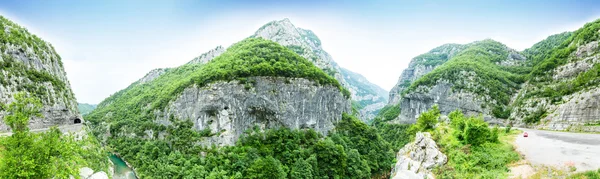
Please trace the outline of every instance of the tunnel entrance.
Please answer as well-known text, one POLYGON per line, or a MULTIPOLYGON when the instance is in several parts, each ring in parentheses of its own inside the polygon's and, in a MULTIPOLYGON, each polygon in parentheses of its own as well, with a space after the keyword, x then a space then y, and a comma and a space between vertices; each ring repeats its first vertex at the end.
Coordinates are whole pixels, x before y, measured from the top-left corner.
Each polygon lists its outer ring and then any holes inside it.
POLYGON ((74 120, 74 124, 80 124, 81 123, 81 119, 77 118, 74 120))

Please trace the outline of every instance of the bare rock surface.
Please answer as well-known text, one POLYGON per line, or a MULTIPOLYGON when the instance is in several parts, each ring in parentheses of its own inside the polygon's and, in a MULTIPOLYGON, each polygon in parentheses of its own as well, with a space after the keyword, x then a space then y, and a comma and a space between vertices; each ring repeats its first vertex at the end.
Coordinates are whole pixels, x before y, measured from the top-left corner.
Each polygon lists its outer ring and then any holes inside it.
POLYGON ((429 133, 418 132, 414 141, 404 146, 397 154, 397 162, 392 170, 391 175, 392 179, 401 178, 419 179, 426 178, 435 178, 431 172, 432 168, 444 165, 447 161, 447 156, 442 153, 438 148, 437 145, 429 133))

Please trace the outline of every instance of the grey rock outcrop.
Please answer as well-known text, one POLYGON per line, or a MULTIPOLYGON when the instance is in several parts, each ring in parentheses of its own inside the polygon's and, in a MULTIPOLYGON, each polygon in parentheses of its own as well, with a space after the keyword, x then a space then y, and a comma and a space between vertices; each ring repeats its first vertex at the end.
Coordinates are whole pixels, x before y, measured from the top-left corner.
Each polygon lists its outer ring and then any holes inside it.
MULTIPOLYGON (((223 53, 226 49, 221 46, 217 46, 217 47, 209 51, 204 53, 197 57, 196 57, 187 63, 185 64, 203 64, 207 63, 218 56, 223 53)), ((149 72, 143 77, 136 82, 138 84, 142 84, 150 82, 157 78, 169 70, 169 68, 156 68, 158 69, 154 69, 149 72)))
POLYGON ((350 102, 340 92, 338 88, 331 86, 319 86, 312 81, 300 78, 294 79, 278 77, 251 77, 252 87, 248 88, 236 81, 214 83, 202 88, 192 86, 185 89, 182 95, 168 105, 167 109, 162 112, 158 112, 156 121, 162 124, 169 124, 168 116, 172 114, 179 119, 188 119, 194 121, 194 128, 198 130, 210 129, 215 135, 204 140, 203 145, 233 145, 244 131, 258 125, 262 129, 284 127, 292 129, 300 129, 311 128, 323 134, 334 128, 334 124, 341 119, 343 113, 350 113, 350 102))
POLYGON ((215 58, 223 53, 226 49, 221 46, 217 46, 216 48, 209 51, 199 56, 188 62, 188 64, 204 64, 215 58))
POLYGON ((431 139, 431 134, 420 132, 416 134, 415 141, 404 146, 397 154, 396 158, 397 162, 393 168, 390 176, 394 179, 403 179, 408 178, 412 179, 435 178, 431 171, 434 168, 444 165, 447 161, 447 157, 439 150, 435 141, 431 139))
MULTIPOLYGON (((51 126, 73 124, 76 118, 82 120, 77 108, 77 104, 62 64, 60 57, 55 51, 52 45, 27 32, 27 30, 0 16, 0 22, 4 28, 0 38, 7 39, 19 39, 15 36, 23 37, 21 41, 0 43, 0 64, 5 64, 5 68, 0 69, 0 103, 7 104, 13 102, 15 93, 24 92, 40 99, 43 105, 42 112, 43 117, 35 117, 30 121, 29 126, 32 129, 46 128, 51 126)), ((0 121, 0 132, 9 130, 8 126, 0 121)), ((0 111, 0 120, 5 115, 4 111, 0 111)))
POLYGON ((367 80, 365 77, 360 74, 351 71, 341 67, 341 73, 343 77, 349 85, 348 88, 352 94, 352 100, 362 106, 358 111, 363 120, 367 120, 372 119, 376 116, 378 111, 385 106, 387 99, 387 94, 388 92, 376 85, 367 80))
POLYGON ((147 83, 152 81, 163 74, 169 69, 165 68, 157 68, 159 69, 154 69, 147 73, 144 77, 139 80, 138 81, 139 84, 142 84, 147 83))
POLYGON ((392 89, 389 94, 389 99, 388 104, 392 105, 397 104, 401 101, 401 95, 404 90, 414 81, 428 73, 438 66, 442 64, 464 49, 465 49, 467 45, 453 44, 447 44, 440 46, 433 49, 427 53, 418 56, 412 59, 407 68, 403 71, 396 85, 392 89))
MULTIPOLYGON (((595 132, 600 131, 600 89, 596 86, 589 86, 572 94, 564 96, 557 102, 539 95, 528 98, 522 104, 518 106, 518 110, 514 110, 510 118, 517 120, 511 121, 513 125, 523 127, 534 127, 543 129, 554 130, 582 131, 595 132), (542 116, 538 125, 527 124, 522 120, 542 110, 546 114, 542 116)), ((544 87, 556 88, 556 85, 560 82, 575 80, 581 74, 591 69, 600 62, 600 55, 597 53, 598 49, 598 41, 594 41, 578 46, 576 50, 570 54, 568 63, 560 66, 550 72, 555 83, 550 83, 550 85, 544 87)), ((534 85, 527 83, 514 98, 522 98, 526 95, 533 92, 543 90, 534 85)))
POLYGON ((481 96, 465 91, 454 91, 452 88, 452 84, 444 81, 440 81, 434 87, 421 87, 416 92, 407 94, 402 100, 400 105, 401 111, 400 115, 397 120, 392 121, 399 123, 414 123, 420 114, 430 109, 433 105, 437 104, 441 113, 446 115, 453 111, 458 109, 467 115, 474 115, 485 114, 484 119, 489 122, 494 119, 489 114, 489 109, 482 108, 486 101, 492 101, 494 100, 486 96, 481 96))
MULTIPOLYGON (((85 179, 109 179, 109 178, 106 172, 102 171, 96 172, 94 174, 94 170, 91 170, 93 169, 86 167, 84 167, 79 169, 79 174, 80 178, 85 179)), ((71 178, 73 178, 72 176, 71 178)))
POLYGON ((359 111, 362 120, 366 121, 373 118, 378 110, 383 107, 387 100, 387 92, 381 93, 383 90, 378 86, 369 82, 361 75, 356 75, 356 73, 341 68, 326 51, 322 49, 321 42, 319 38, 310 30, 295 27, 288 18, 282 20, 269 22, 254 33, 253 37, 261 37, 278 43, 289 48, 298 54, 312 62, 316 66, 335 78, 346 88, 350 90, 353 100, 363 105, 359 111))
MULTIPOLYGON (((400 79, 403 83, 398 85, 390 93, 390 100, 399 102, 400 114, 395 120, 389 121, 392 123, 414 123, 420 114, 430 109, 432 106, 438 104, 441 114, 448 114, 455 110, 460 110, 468 115, 477 115, 482 114, 486 122, 493 124, 504 124, 503 120, 496 118, 492 113, 492 108, 497 105, 507 105, 504 103, 499 103, 492 92, 498 89, 489 89, 483 84, 490 83, 497 84, 499 81, 485 81, 490 79, 489 75, 467 68, 456 70, 459 67, 449 68, 445 68, 444 63, 449 60, 459 60, 452 63, 461 64, 464 66, 468 66, 469 61, 477 61, 488 62, 485 57, 479 58, 470 54, 482 48, 489 49, 485 55, 499 59, 496 63, 496 67, 505 66, 516 66, 523 65, 526 58, 518 52, 498 42, 487 39, 482 41, 478 41, 464 45, 452 44, 439 47, 426 54, 414 58, 410 65, 415 68, 405 70, 400 79), (427 84, 421 83, 413 89, 408 89, 413 82, 425 77, 429 77, 427 84), (442 70, 435 75, 427 75, 434 70, 442 70), (412 64, 430 64, 429 67, 424 65, 420 67, 412 64), (498 54, 507 55, 505 56, 494 56, 498 54), (426 56, 430 59, 421 59, 426 56), (430 65, 435 64, 441 67, 430 65)), ((518 89, 513 89, 514 86, 505 87, 511 97, 518 89)))

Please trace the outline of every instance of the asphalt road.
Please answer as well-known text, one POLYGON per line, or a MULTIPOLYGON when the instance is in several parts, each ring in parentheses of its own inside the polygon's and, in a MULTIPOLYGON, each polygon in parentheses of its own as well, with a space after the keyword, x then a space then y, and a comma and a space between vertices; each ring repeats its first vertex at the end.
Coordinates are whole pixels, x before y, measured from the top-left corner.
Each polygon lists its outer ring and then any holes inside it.
MULTIPOLYGON (((83 127, 83 124, 71 124, 73 125, 68 125, 60 126, 58 127, 60 131, 64 133, 75 132, 81 131, 83 127)), ((37 133, 40 132, 44 132, 50 129, 51 128, 43 128, 41 129, 34 129, 29 131, 32 132, 37 133)), ((12 132, 7 132, 5 133, 0 133, 0 137, 4 136, 8 136, 12 135, 12 132)))
POLYGON ((575 133, 537 130, 529 129, 521 129, 529 134, 529 137, 523 137, 522 134, 518 136, 515 142, 518 152, 519 150, 532 165, 542 165, 562 167, 574 164, 578 171, 596 170, 600 168, 600 134, 593 134, 575 133))

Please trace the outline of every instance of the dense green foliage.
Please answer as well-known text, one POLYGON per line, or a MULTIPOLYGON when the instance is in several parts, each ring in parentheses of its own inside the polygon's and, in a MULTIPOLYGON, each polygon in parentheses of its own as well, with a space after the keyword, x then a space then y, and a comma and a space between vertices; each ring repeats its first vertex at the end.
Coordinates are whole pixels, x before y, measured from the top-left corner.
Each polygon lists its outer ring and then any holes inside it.
POLYGON ((51 84, 54 91, 66 101, 72 100, 73 96, 67 85, 62 81, 56 77, 45 71, 32 68, 14 58, 22 53, 30 58, 38 58, 43 62, 49 64, 57 62, 62 67, 62 62, 51 45, 34 35, 29 33, 26 29, 1 16, 0 17, 0 45, 0 85, 5 86, 15 86, 17 91, 29 93, 42 100, 43 104, 55 104, 55 98, 50 96, 50 89, 46 88, 45 84, 51 84), (30 48, 35 53, 26 53, 30 48), (9 51, 10 46, 13 50, 9 51))
POLYGON ((79 112, 81 115, 85 115, 89 113, 94 110, 97 106, 98 105, 83 103, 78 103, 78 108, 79 112))
POLYGON ((435 170, 436 176, 440 178, 502 178, 507 177, 508 170, 507 165, 512 162, 519 160, 519 155, 514 149, 512 145, 507 141, 510 136, 516 134, 508 133, 510 134, 500 133, 497 128, 490 129, 481 117, 466 117, 459 111, 455 111, 448 115, 451 121, 449 125, 445 123, 439 123, 433 132, 433 136, 443 153, 448 156, 448 163, 445 165, 435 170))
POLYGON ((197 133, 188 124, 182 123, 177 124, 169 131, 168 135, 176 135, 163 140, 119 138, 111 141, 111 145, 123 158, 136 167, 137 174, 141 177, 166 178, 184 178, 189 177, 210 178, 216 176, 238 178, 263 178, 267 176, 277 178, 369 178, 369 176, 386 175, 393 163, 394 153, 391 149, 391 146, 378 135, 376 130, 350 115, 343 115, 343 119, 337 124, 335 129, 327 136, 322 136, 311 129, 307 130, 292 130, 284 128, 262 131, 257 128, 248 131, 235 145, 215 148, 206 148, 192 144, 201 140, 197 133), (186 144, 177 148, 173 139, 179 139, 179 143, 186 144))
POLYGON ((401 110, 400 108, 400 104, 395 104, 397 105, 387 105, 385 106, 381 109, 376 117, 377 120, 377 118, 382 121, 389 121, 395 119, 399 115, 401 110))
MULTIPOLYGON (((536 65, 531 73, 531 79, 538 81, 542 81, 549 80, 550 73, 546 73, 553 70, 557 67, 566 63, 571 59, 569 55, 576 50, 579 45, 583 45, 600 38, 600 19, 593 22, 585 24, 583 27, 574 32, 570 35, 557 47, 547 50, 546 54, 541 56, 545 57, 540 63, 536 65)), ((556 39, 559 40, 566 37, 556 39)))
POLYGON ((107 171, 108 167, 107 156, 107 152, 102 149, 95 139, 87 137, 75 142, 75 136, 64 135, 57 128, 53 128, 46 132, 36 134, 29 132, 28 124, 31 117, 40 115, 41 104, 38 99, 28 97, 23 93, 19 93, 15 95, 15 102, 0 108, 5 109, 8 113, 3 120, 12 130, 13 134, 8 137, 4 137, 0 138, 0 178, 68 178, 70 175, 78 177, 80 167, 88 166, 95 170, 102 170, 107 171))
POLYGON ((571 175, 566 178, 571 179, 600 179, 600 169, 596 170, 598 171, 590 171, 578 173, 571 175))
POLYGON ((377 129, 378 133, 383 139, 385 141, 389 143, 392 147, 393 151, 397 151, 403 147, 405 145, 410 142, 411 136, 411 132, 410 134, 409 129, 411 125, 407 124, 391 124, 384 122, 376 118, 373 122, 373 126, 377 129))
MULTIPOLYGON (((340 89, 344 96, 350 98, 350 92, 344 88, 334 79, 305 59, 286 48, 272 41, 261 39, 249 38, 233 45, 222 54, 206 64, 187 64, 177 68, 169 69, 162 75, 148 83, 135 83, 111 96, 98 105, 98 108, 86 116, 93 126, 97 126, 102 122, 107 122, 111 129, 119 130, 110 132, 128 131, 143 135, 144 130, 161 131, 165 129, 151 121, 156 117, 150 111, 157 109, 162 110, 167 104, 175 98, 186 88, 192 85, 202 87, 212 82, 237 80, 249 89, 255 81, 247 77, 259 76, 273 76, 309 79, 321 85, 331 85, 340 89), (104 119, 105 115, 112 112, 112 118, 104 119)), ((97 130, 95 134, 100 134, 97 130)))
POLYGON ((559 46, 567 39, 572 35, 572 32, 564 32, 562 33, 553 35, 546 38, 546 39, 539 42, 535 44, 530 48, 524 50, 523 53, 526 57, 528 59, 529 65, 534 66, 538 64, 540 62, 548 57, 555 48, 559 46))
POLYGON ((510 101, 510 96, 518 89, 520 84, 524 82, 522 74, 527 72, 527 70, 522 70, 519 66, 511 67, 506 67, 496 64, 508 58, 507 57, 509 52, 506 46, 498 42, 491 40, 483 40, 472 44, 464 50, 459 53, 447 62, 434 69, 433 71, 414 81, 405 93, 414 91, 420 86, 434 86, 438 81, 443 79, 448 81, 453 84, 453 90, 466 90, 481 95, 485 95, 490 97, 496 101, 496 104, 487 104, 490 105, 508 105, 510 101), (463 74, 463 71, 468 72, 475 72, 476 79, 469 79, 469 75, 463 74))
POLYGON ((569 95, 598 86, 600 82, 598 78, 600 75, 600 65, 594 64, 591 68, 573 75, 556 78, 553 76, 562 71, 557 68, 571 62, 576 62, 584 59, 573 54, 579 47, 593 41, 600 39, 600 20, 588 23, 581 28, 574 32, 567 32, 551 36, 544 40, 536 44, 531 48, 523 51, 531 60, 533 67, 531 73, 527 76, 528 84, 524 93, 518 96, 513 104, 513 108, 518 109, 517 112, 522 113, 523 119, 526 123, 538 123, 546 114, 546 110, 544 106, 536 106, 539 100, 544 100, 554 104, 559 104, 564 102, 563 97, 569 95), (522 110, 526 104, 533 102, 534 107, 538 107, 533 111, 528 111, 522 110))
POLYGON ((437 105, 434 105, 431 109, 425 112, 421 113, 417 119, 415 124, 414 124, 409 128, 409 132, 411 133, 415 133, 421 131, 425 132, 429 132, 433 130, 435 126, 438 122, 438 120, 441 115, 440 111, 437 105))
POLYGON ((432 66, 437 66, 442 64, 448 61, 450 56, 449 56, 452 51, 458 51, 462 50, 468 46, 469 45, 451 44, 444 44, 444 45, 437 47, 426 53, 420 55, 413 58, 415 62, 410 62, 415 64, 415 66, 419 65, 432 66))
POLYGON ((29 33, 26 29, 11 21, 2 16, 0 16, 0 35, 0 49, 3 53, 7 51, 7 45, 10 44, 18 46, 22 51, 26 51, 27 48, 31 48, 34 52, 35 55, 45 63, 56 62, 62 67, 62 63, 53 46, 34 35, 29 33), (44 56, 48 54, 48 57, 44 56))

